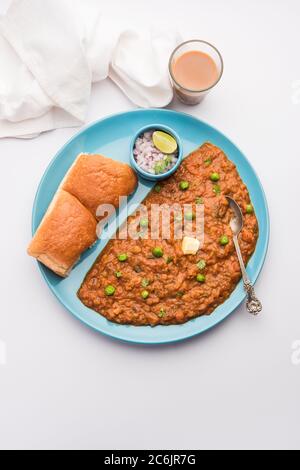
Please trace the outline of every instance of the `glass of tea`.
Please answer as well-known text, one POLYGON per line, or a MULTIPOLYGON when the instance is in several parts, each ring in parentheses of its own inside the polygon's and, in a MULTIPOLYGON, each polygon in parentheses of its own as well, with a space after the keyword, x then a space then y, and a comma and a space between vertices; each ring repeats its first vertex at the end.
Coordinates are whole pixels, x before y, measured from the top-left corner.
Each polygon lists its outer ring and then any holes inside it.
POLYGON ((220 80, 222 76, 224 66, 222 57, 219 51, 211 44, 202 40, 189 40, 178 46, 171 55, 169 63, 169 71, 174 90, 179 100, 188 105, 197 105, 206 95, 220 80))

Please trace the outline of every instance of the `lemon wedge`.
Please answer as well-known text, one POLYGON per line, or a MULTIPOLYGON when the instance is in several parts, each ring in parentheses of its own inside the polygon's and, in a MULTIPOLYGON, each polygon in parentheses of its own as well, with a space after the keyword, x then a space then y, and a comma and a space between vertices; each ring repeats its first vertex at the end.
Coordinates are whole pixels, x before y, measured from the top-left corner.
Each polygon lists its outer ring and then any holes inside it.
POLYGON ((165 154, 171 154, 175 153, 178 147, 177 141, 171 135, 166 133, 162 131, 155 131, 152 137, 154 146, 161 152, 165 154))

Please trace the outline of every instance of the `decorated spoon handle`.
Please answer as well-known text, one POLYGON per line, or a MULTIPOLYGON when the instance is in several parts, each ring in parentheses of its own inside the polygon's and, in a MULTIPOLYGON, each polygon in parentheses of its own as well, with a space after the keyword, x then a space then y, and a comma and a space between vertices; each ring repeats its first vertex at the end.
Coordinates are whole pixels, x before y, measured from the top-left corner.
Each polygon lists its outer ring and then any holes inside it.
POLYGON ((258 315, 262 310, 262 305, 256 296, 254 289, 246 271, 245 265, 243 259, 238 240, 237 236, 234 237, 234 242, 239 262, 241 268, 244 285, 244 287, 247 293, 247 299, 246 306, 249 313, 253 315, 258 315))
POLYGON ((254 289, 249 280, 248 282, 243 284, 247 293, 247 299, 246 306, 249 313, 256 316, 257 315, 262 311, 262 304, 258 299, 256 296, 254 289))

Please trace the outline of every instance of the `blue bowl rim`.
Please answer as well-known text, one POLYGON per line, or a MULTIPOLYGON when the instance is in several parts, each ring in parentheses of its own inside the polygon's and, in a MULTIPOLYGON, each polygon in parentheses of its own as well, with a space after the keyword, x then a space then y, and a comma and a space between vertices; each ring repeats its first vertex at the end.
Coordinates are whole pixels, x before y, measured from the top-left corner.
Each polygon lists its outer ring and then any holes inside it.
POLYGON ((183 158, 183 145, 179 136, 173 129, 168 126, 161 124, 156 123, 144 126, 137 131, 134 135, 131 142, 130 149, 130 163, 142 178, 152 181, 161 181, 170 177, 174 173, 176 172, 182 162, 183 158), (163 174, 159 175, 153 175, 142 170, 137 163, 134 157, 133 152, 134 146, 137 139, 143 133, 153 129, 157 130, 161 130, 166 132, 173 136, 176 140, 178 145, 178 160, 175 166, 167 172, 163 174))

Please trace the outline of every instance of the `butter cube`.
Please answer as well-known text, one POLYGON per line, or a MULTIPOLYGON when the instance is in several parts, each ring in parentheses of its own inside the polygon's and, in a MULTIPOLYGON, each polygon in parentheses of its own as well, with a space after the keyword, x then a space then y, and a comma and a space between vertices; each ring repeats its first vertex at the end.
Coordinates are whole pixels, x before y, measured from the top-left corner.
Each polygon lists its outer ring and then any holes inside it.
POLYGON ((182 250, 185 255, 195 255, 198 251, 200 247, 200 242, 198 239, 189 237, 184 237, 182 244, 182 250))

